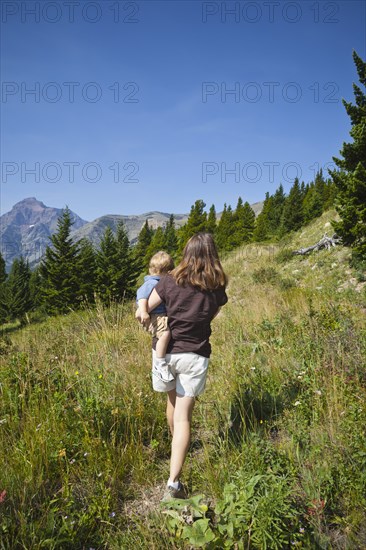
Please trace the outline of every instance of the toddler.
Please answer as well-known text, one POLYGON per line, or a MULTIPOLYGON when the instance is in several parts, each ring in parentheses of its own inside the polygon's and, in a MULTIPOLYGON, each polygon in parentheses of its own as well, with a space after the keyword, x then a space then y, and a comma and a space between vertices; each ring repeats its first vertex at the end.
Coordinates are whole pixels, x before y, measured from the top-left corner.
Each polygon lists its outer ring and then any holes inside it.
POLYGON ((149 275, 145 276, 143 285, 137 291, 136 301, 138 306, 135 316, 145 327, 150 319, 148 330, 152 335, 158 339, 156 346, 156 352, 152 370, 154 375, 166 382, 173 380, 174 378, 165 359, 167 348, 171 337, 165 305, 162 303, 148 314, 147 307, 148 299, 153 289, 159 281, 161 277, 165 275, 174 268, 174 263, 170 255, 163 251, 158 251, 151 259, 149 265, 149 275))

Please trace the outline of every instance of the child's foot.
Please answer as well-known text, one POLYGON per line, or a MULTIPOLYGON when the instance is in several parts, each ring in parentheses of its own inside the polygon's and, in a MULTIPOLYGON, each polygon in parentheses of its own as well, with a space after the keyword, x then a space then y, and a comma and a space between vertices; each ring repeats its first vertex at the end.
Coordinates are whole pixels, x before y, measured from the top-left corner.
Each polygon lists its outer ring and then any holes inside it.
POLYGON ((168 364, 166 362, 165 358, 155 358, 153 362, 153 365, 152 370, 153 374, 165 382, 169 382, 175 379, 169 368, 168 364))

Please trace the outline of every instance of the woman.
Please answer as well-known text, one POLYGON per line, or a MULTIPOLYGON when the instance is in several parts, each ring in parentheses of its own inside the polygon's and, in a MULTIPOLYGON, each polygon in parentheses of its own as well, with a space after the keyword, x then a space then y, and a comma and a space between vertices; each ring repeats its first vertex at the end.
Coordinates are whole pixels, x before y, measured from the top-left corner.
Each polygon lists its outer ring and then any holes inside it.
MULTIPOLYGON (((166 307, 171 333, 171 339, 168 346, 166 359, 175 380, 167 382, 153 375, 153 389, 159 392, 167 392, 167 407, 166 411, 168 423, 172 436, 172 443, 169 479, 167 483, 167 492, 164 498, 186 498, 185 490, 179 478, 190 444, 191 419, 196 397, 204 392, 211 347, 209 341, 211 332, 210 323, 217 314, 221 306, 227 302, 226 288, 227 278, 222 268, 212 236, 207 233, 198 233, 188 241, 183 252, 183 259, 172 272, 161 279, 153 290, 148 301, 148 311, 152 310, 164 301, 166 307)), ((155 356, 156 341, 153 341, 153 361, 155 356)))

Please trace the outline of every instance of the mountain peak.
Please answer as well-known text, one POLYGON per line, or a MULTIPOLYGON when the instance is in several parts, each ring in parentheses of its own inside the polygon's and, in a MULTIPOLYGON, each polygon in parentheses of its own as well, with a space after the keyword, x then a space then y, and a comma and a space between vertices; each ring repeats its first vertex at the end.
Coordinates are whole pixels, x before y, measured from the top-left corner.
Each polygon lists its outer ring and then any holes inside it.
MULTIPOLYGON (((49 238, 57 229, 58 220, 62 212, 60 208, 49 207, 35 197, 28 197, 16 203, 10 211, 0 216, 0 245, 1 253, 6 263, 8 269, 11 265, 13 260, 21 255, 28 260, 31 266, 38 263, 47 246, 49 245, 49 238)), ((74 222, 73 227, 75 230, 88 223, 71 211, 72 217, 74 222)))
POLYGON ((15 204, 13 207, 13 209, 23 208, 29 206, 27 207, 35 208, 33 207, 40 208, 47 208, 45 204, 42 202, 36 199, 36 197, 30 197, 23 199, 15 204))

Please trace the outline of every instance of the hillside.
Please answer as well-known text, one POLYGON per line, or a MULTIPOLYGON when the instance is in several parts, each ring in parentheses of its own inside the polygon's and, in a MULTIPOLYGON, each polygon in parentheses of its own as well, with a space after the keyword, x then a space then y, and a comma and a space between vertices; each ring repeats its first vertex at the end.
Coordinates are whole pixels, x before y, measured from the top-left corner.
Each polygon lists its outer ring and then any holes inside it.
MULTIPOLYGON (((213 352, 206 391, 197 402, 193 417, 192 446, 182 475, 192 495, 206 495, 190 499, 182 513, 178 505, 160 509, 159 498, 168 473, 169 439, 165 418, 165 397, 152 392, 150 378, 150 339, 134 321, 134 304, 89 310, 53 318, 3 335, 0 373, 2 398, 0 413, 2 479, 0 485, 2 543, 4 548, 102 548, 109 549, 234 548, 325 548, 366 548, 366 449, 365 445, 366 399, 366 291, 364 276, 349 269, 350 250, 339 247, 289 259, 282 246, 270 244, 248 245, 228 255, 224 263, 230 279, 228 289, 229 301, 213 323, 213 352)), ((327 231, 336 212, 330 211, 287 239, 286 248, 290 250, 313 244, 327 231)))

